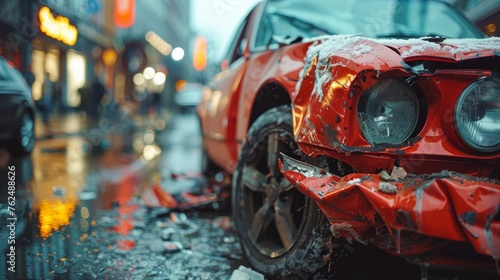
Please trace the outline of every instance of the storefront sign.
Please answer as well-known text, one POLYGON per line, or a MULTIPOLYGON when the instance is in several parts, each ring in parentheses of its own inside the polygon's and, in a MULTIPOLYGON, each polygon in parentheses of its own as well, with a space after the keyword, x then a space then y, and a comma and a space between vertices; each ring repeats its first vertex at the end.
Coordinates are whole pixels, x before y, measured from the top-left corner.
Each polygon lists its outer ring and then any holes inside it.
POLYGON ((116 27, 123 28, 129 28, 133 26, 135 19, 135 0, 115 0, 114 3, 114 22, 116 27))
POLYGON ((42 7, 39 11, 40 29, 43 33, 50 37, 60 41, 72 47, 76 42, 78 37, 78 31, 76 27, 70 23, 69 19, 60 15, 55 17, 54 16, 51 11, 48 7, 42 7))

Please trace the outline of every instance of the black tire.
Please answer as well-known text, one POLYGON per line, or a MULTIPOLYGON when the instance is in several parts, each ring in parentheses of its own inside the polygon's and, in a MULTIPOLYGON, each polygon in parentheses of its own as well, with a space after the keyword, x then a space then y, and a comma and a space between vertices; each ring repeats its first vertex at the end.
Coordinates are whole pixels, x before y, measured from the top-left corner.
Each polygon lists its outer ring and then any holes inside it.
POLYGON ((282 176, 277 166, 277 160, 282 152, 294 158, 301 159, 305 158, 294 141, 292 131, 292 118, 289 106, 281 106, 269 110, 259 117, 251 127, 248 133, 248 139, 243 145, 236 170, 233 177, 233 190, 232 199, 233 219, 235 228, 238 233, 244 251, 249 261, 255 269, 272 278, 305 279, 314 274, 322 278, 328 278, 328 264, 325 260, 330 253, 327 244, 332 245, 332 235, 329 229, 330 224, 319 210, 315 202, 306 197, 297 190, 282 176), (278 156, 272 156, 277 152, 278 156))
POLYGON ((15 153, 22 154, 30 153, 33 149, 35 144, 35 139, 34 120, 33 115, 26 111, 21 117, 19 124, 17 128, 18 129, 15 137, 13 145, 15 153))

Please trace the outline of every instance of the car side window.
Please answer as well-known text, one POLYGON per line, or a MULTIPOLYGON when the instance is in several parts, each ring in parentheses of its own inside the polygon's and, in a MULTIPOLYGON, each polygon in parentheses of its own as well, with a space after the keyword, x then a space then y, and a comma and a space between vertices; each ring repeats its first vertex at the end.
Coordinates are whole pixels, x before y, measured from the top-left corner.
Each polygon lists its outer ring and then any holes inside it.
POLYGON ((228 54, 229 55, 225 58, 228 60, 229 64, 230 65, 241 57, 242 57, 246 46, 247 41, 246 36, 249 19, 249 15, 242 23, 237 30, 236 34, 230 46, 228 54))
POLYGON ((273 28, 270 15, 268 12, 267 5, 262 15, 261 20, 258 27, 257 32, 255 39, 255 44, 254 42, 255 47, 264 47, 268 45, 269 44, 273 34, 273 28))

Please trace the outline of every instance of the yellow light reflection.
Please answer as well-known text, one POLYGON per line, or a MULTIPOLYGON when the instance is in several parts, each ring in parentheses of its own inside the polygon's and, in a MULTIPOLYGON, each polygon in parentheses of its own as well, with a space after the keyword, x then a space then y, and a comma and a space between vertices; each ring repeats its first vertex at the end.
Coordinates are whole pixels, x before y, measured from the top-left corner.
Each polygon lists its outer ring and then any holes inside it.
POLYGON ((85 219, 89 218, 89 209, 86 207, 82 207, 80 211, 81 212, 81 216, 84 220, 85 219))
POLYGON ((215 116, 215 115, 217 111, 217 107, 219 106, 219 102, 221 98, 222 94, 219 90, 217 90, 212 93, 212 103, 211 101, 212 106, 210 114, 212 117, 215 116))
POLYGON ((496 24, 492 23, 485 26, 487 27, 485 28, 488 33, 495 33, 497 31, 497 27, 496 24))
POLYGON ((322 101, 322 106, 324 110, 327 106, 331 106, 331 100, 341 100, 338 98, 342 98, 342 96, 335 96, 337 93, 337 95, 342 93, 345 89, 349 88, 350 85, 353 78, 354 77, 350 74, 340 77, 338 77, 333 81, 331 83, 328 88, 328 89, 325 93, 325 97, 322 101))
POLYGON ((146 145, 143 150, 143 157, 146 161, 150 161, 151 160, 161 153, 161 150, 155 145, 146 145))
POLYGON ((89 222, 85 219, 81 219, 80 222, 80 227, 82 232, 87 232, 89 229, 89 222))
POLYGON ((65 202, 59 201, 52 201, 44 200, 37 205, 35 205, 35 209, 38 208, 39 210, 39 219, 40 233, 41 237, 46 238, 50 236, 53 231, 57 231, 61 227, 68 225, 76 207, 76 202, 72 201, 65 202))
POLYGON ((145 132, 143 139, 145 143, 149 145, 154 143, 155 138, 155 134, 153 130, 149 129, 145 132))
POLYGON ((176 90, 179 92, 181 92, 185 90, 187 86, 187 82, 184 80, 178 80, 175 85, 176 90))
POLYGON ((166 122, 162 119, 157 119, 154 124, 156 130, 161 131, 165 129, 166 127, 166 122))
POLYGON ((116 61, 117 57, 116 52, 112 49, 107 49, 102 53, 102 57, 104 62, 106 66, 113 66, 116 61))

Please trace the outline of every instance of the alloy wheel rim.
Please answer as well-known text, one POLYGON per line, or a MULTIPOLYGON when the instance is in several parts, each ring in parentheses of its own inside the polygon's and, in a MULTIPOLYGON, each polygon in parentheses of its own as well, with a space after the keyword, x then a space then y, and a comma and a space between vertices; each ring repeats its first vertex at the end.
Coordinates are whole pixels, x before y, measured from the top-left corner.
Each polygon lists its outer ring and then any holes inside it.
POLYGON ((242 194, 245 201, 243 212, 245 219, 243 224, 247 227, 245 232, 254 247, 262 254, 271 258, 279 257, 288 252, 298 240, 305 222, 307 201, 303 195, 288 181, 280 173, 277 162, 281 152, 292 156, 297 153, 297 147, 293 140, 291 133, 284 131, 273 131, 266 139, 262 139, 251 151, 252 158, 247 161, 242 170, 242 194))

